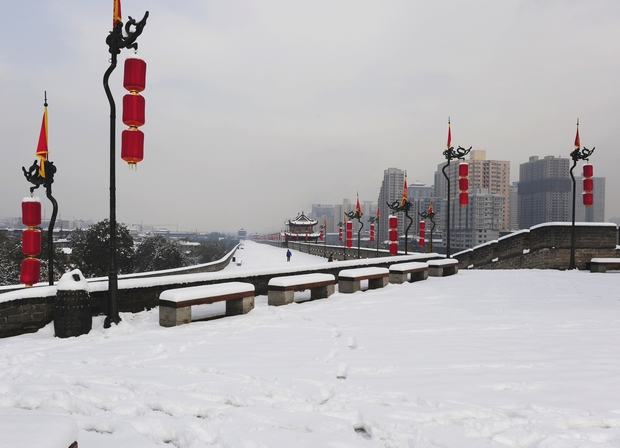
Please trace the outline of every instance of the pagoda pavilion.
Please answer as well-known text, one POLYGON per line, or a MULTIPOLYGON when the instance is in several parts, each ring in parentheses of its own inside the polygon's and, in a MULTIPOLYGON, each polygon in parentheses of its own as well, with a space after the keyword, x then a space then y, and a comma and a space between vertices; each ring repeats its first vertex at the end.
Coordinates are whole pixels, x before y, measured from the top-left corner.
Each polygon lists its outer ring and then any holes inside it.
POLYGON ((288 220, 286 224, 288 228, 284 233, 284 239, 286 244, 290 241, 315 242, 316 243, 319 237, 319 233, 315 233, 313 228, 317 223, 318 221, 308 218, 303 212, 296 217, 296 218, 288 220))

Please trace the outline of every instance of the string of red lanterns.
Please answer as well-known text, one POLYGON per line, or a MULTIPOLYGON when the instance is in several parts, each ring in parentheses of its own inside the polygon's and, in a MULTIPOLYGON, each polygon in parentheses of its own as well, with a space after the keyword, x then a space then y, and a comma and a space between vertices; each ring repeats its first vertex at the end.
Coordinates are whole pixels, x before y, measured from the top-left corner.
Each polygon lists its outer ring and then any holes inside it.
POLYGON ((389 247, 391 255, 396 255, 398 252, 398 219, 395 215, 390 215, 388 219, 389 235, 389 247))
POLYGON ((29 287, 39 282, 40 274, 40 260, 35 257, 41 253, 41 231, 35 227, 41 226, 41 203, 38 197, 25 198, 22 202, 22 223, 28 228, 22 232, 22 252, 27 258, 22 260, 20 271, 20 283, 24 284, 29 287))
POLYGON ((130 92, 123 97, 123 123, 130 127, 123 131, 121 137, 121 158, 128 163, 130 168, 134 168, 138 162, 143 161, 144 149, 144 133, 137 128, 144 125, 145 121, 145 99, 140 93, 145 89, 146 83, 146 62, 138 58, 129 58, 125 60, 124 71, 124 79, 123 84, 124 88, 130 92))
POLYGON ((468 164, 464 162, 459 164, 459 188, 460 192, 459 197, 459 203, 461 207, 467 206, 469 201, 468 186, 468 164))
POLYGON ((374 242, 375 240, 375 225, 374 223, 370 225, 370 242, 374 242))
POLYGON ((583 164, 583 191, 583 204, 587 207, 593 205, 593 178, 593 165, 589 163, 583 164))

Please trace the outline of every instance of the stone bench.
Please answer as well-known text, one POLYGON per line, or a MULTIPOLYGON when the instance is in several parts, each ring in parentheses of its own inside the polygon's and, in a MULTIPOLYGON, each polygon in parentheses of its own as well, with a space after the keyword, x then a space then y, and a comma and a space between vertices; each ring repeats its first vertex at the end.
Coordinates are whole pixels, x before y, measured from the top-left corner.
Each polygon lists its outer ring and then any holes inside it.
POLYGON ((191 322, 191 305, 210 304, 226 300, 226 316, 245 314, 254 309, 254 302, 255 288, 253 284, 241 282, 223 283, 165 290, 161 293, 159 299, 159 322, 161 326, 170 327, 191 322))
POLYGON ((327 298, 335 292, 335 276, 330 274, 316 273, 314 274, 306 274, 278 277, 271 278, 268 283, 268 305, 277 306, 293 303, 294 299, 294 293, 310 289, 311 293, 311 300, 323 298, 327 298))
POLYGON ((605 272, 609 269, 620 269, 620 258, 592 258, 590 262, 590 272, 605 272))
POLYGON ((361 280, 368 280, 368 289, 376 289, 384 287, 389 283, 389 271, 387 268, 377 267, 368 267, 364 268, 360 268, 343 270, 339 272, 338 277, 339 293, 353 293, 361 290, 361 280))
POLYGON ((442 259, 440 260, 431 260, 427 262, 429 270, 429 276, 436 277, 443 277, 458 274, 458 260, 454 259, 442 259))
POLYGON ((406 263, 402 263, 389 266, 389 282, 395 284, 401 284, 407 282, 413 282, 425 280, 428 278, 428 264, 425 262, 410 262, 406 263), (410 275, 409 280, 408 279, 408 275, 410 275))

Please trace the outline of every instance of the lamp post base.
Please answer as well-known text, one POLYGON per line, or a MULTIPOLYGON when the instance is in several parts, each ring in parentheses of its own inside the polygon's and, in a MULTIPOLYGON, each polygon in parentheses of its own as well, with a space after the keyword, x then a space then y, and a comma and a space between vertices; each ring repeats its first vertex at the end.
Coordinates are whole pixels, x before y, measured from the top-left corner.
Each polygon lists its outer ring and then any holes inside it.
POLYGON ((110 318, 109 316, 105 318, 104 323, 104 328, 110 328, 113 322, 116 326, 117 325, 119 324, 121 320, 119 316, 111 317, 110 318))

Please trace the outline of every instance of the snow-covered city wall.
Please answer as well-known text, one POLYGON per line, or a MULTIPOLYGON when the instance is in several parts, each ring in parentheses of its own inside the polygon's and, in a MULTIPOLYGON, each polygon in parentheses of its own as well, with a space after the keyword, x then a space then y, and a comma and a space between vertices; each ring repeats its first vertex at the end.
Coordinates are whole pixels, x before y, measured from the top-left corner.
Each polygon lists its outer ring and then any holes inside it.
MULTIPOLYGON (((494 241, 454 254, 453 257, 459 259, 459 268, 502 269, 567 269, 570 261, 572 234, 571 223, 559 222, 541 224, 525 230, 518 231, 494 241)), ((575 223, 575 264, 578 269, 588 269, 590 260, 595 257, 617 257, 620 252, 618 248, 618 226, 613 223, 575 223)))

